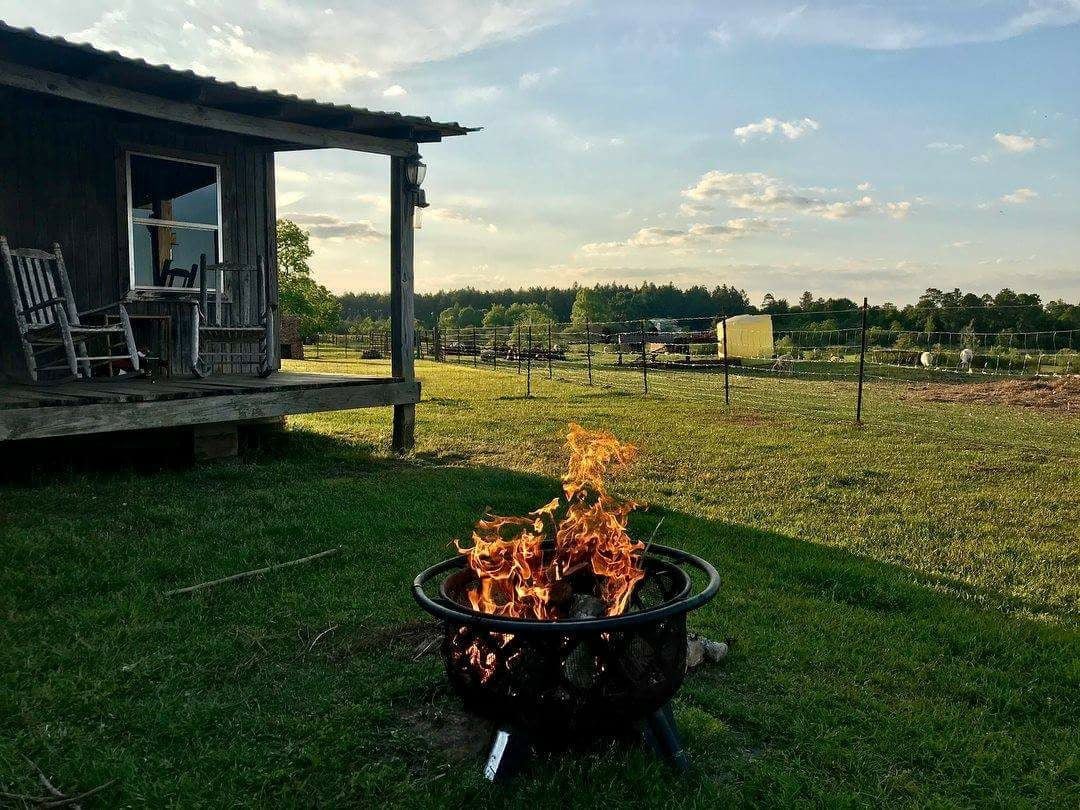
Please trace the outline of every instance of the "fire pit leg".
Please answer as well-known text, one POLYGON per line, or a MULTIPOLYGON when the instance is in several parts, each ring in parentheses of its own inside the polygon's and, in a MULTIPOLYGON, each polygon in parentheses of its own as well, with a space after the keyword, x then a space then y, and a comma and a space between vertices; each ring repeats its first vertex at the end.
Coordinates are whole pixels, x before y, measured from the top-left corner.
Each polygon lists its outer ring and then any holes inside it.
POLYGON ((491 782, 502 782, 512 777, 522 768, 530 750, 530 743, 526 735, 519 731, 503 727, 496 730, 484 769, 484 777, 491 782))
POLYGON ((644 737, 646 742, 657 755, 667 760, 675 770, 681 773, 687 771, 690 765, 688 756, 683 749, 682 743, 678 733, 670 703, 669 702, 655 712, 644 723, 644 737))

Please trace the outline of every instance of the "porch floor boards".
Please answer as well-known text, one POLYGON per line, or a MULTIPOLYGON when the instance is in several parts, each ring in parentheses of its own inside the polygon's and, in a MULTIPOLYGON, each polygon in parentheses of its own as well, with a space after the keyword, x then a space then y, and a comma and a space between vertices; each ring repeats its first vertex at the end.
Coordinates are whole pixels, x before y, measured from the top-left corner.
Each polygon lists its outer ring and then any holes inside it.
POLYGON ((281 372, 264 379, 248 375, 226 375, 201 379, 104 378, 44 385, 0 384, 0 441, 253 420, 293 414, 376 406, 411 404, 419 401, 419 383, 398 378, 290 373, 281 372))

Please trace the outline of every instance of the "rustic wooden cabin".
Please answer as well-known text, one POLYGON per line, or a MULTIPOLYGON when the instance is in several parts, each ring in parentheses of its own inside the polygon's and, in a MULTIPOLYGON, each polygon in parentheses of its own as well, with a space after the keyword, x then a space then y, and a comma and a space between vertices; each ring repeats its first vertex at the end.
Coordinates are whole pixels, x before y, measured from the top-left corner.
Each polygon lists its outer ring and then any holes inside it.
POLYGON ((325 103, 237 85, 0 24, 0 234, 4 239, 0 284, 0 442, 121 431, 190 427, 194 436, 230 437, 238 424, 302 413, 373 406, 393 406, 393 446, 401 450, 412 446, 415 405, 421 396, 413 368, 413 215, 422 198, 419 145, 474 131, 455 123, 325 103), (331 376, 280 372, 275 215, 275 155, 280 151, 332 148, 386 155, 389 159, 392 360, 390 377, 331 376))

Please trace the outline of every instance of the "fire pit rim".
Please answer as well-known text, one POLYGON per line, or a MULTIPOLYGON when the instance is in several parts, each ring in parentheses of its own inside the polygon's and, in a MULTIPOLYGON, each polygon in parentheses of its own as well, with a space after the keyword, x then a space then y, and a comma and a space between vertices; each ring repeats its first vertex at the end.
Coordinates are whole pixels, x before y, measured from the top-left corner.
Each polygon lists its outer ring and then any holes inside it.
POLYGON ((577 631, 603 632, 623 629, 661 620, 674 615, 690 612, 710 601, 719 590, 720 580, 717 570, 708 561, 683 550, 652 543, 646 553, 677 565, 690 565, 708 576, 708 583, 700 592, 637 612, 605 617, 576 619, 552 619, 508 618, 473 610, 441 598, 437 600, 429 596, 424 589, 425 584, 439 575, 465 567, 466 561, 462 555, 438 563, 419 573, 413 581, 413 597, 424 610, 438 618, 505 632, 562 633, 577 631))

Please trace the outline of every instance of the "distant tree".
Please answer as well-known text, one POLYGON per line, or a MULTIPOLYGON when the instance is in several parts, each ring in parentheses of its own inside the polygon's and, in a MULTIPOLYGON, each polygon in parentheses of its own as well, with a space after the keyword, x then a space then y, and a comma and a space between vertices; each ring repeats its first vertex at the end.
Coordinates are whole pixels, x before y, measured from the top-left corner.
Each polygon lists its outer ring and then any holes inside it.
POLYGON ((313 279, 308 261, 313 255, 309 235, 293 222, 287 219, 277 221, 277 244, 279 275, 279 306, 282 313, 298 317, 301 338, 307 338, 319 333, 337 332, 341 327, 341 302, 325 287, 313 279))
POLYGON ((457 325, 461 327, 478 327, 482 325, 483 319, 483 314, 471 306, 468 305, 461 308, 458 313, 457 321, 457 325))
POLYGON ((441 331, 459 327, 460 308, 456 304, 443 310, 438 316, 437 323, 441 331))
POLYGON ((488 327, 493 327, 510 326, 514 323, 507 307, 501 304, 493 304, 484 314, 482 322, 483 326, 488 327))
POLYGON ((774 297, 772 293, 766 293, 764 297, 760 308, 763 313, 772 314, 783 314, 789 312, 790 308, 788 301, 782 298, 778 299, 774 297))
POLYGON ((593 323, 601 323, 611 320, 611 311, 607 301, 598 289, 583 288, 578 288, 571 310, 571 322, 576 324, 593 323))

